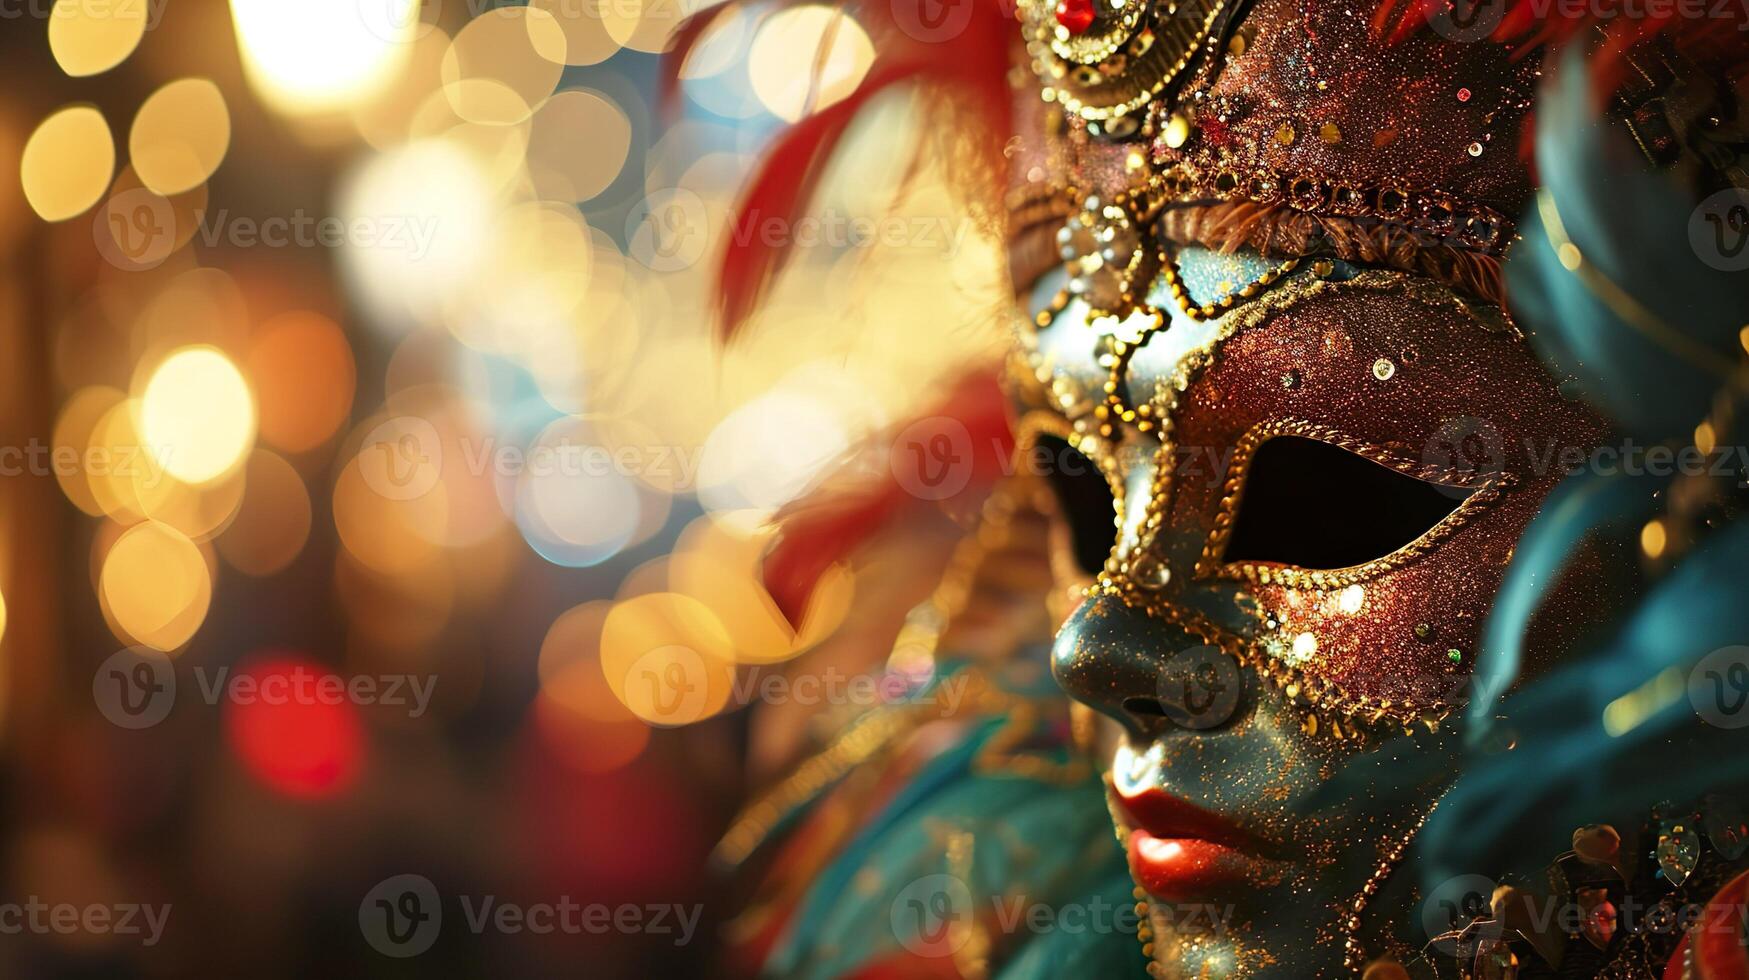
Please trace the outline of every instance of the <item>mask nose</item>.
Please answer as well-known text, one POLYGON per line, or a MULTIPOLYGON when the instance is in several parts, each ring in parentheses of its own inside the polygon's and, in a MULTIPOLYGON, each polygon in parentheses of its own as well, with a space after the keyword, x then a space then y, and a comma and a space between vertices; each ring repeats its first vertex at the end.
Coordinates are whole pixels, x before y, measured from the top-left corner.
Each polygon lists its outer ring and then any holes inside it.
POLYGON ((1151 617, 1112 595, 1095 595, 1083 602, 1058 631, 1052 649, 1053 677, 1069 695, 1123 724, 1133 736, 1149 740, 1175 729, 1207 732, 1236 721, 1246 703, 1247 674, 1231 655, 1180 628, 1151 617))

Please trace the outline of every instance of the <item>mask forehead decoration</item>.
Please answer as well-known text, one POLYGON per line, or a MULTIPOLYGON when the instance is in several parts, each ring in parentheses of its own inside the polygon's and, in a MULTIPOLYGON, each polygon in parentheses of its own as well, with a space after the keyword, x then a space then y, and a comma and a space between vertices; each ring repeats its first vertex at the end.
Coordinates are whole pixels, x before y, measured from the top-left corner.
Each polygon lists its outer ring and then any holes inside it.
POLYGON ((1138 125, 1136 114, 1177 81, 1209 41, 1233 0, 1027 0, 1020 7, 1031 59, 1044 84, 1044 97, 1090 123, 1096 131, 1118 136, 1134 134, 1138 125))

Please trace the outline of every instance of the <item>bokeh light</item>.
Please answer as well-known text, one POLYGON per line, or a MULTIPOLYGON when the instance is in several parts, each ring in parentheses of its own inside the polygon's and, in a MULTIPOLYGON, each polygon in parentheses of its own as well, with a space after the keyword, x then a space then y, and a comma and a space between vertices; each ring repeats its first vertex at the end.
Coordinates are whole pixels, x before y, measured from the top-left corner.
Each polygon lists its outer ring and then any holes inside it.
POLYGON ((118 389, 101 386, 91 386, 76 391, 64 404, 53 431, 52 443, 64 458, 72 460, 75 465, 55 467, 55 476, 67 498, 84 513, 93 516, 103 516, 105 510, 94 493, 88 478, 95 436, 99 425, 112 410, 126 399, 126 394, 118 389))
POLYGON ((617 553, 628 542, 639 526, 641 499, 632 480, 594 438, 585 421, 567 416, 548 425, 529 447, 526 463, 518 477, 515 494, 517 523, 531 547, 554 564, 573 566, 594 565, 617 553))
POLYGON ((468 282, 470 269, 482 258, 489 240, 496 194, 484 169, 464 150, 439 140, 420 140, 370 158, 340 189, 339 213, 349 222, 382 222, 388 216, 397 216, 429 234, 423 243, 400 248, 349 243, 343 254, 346 268, 369 310, 386 323, 405 326, 438 319, 456 284, 468 282))
POLYGON ((247 492, 233 521, 215 543, 220 554, 230 566, 247 575, 264 576, 276 573, 292 562, 301 551, 311 531, 312 516, 310 496, 300 475, 284 458, 268 450, 256 449, 250 456, 241 480, 247 492))
POLYGON ((762 22, 752 44, 749 63, 754 93, 772 114, 792 122, 845 98, 855 90, 873 62, 873 47, 863 28, 845 12, 826 6, 812 4, 780 10, 762 22))
POLYGON ((159 194, 172 195, 190 191, 216 173, 228 150, 232 133, 229 112, 219 87, 208 79, 190 78, 171 82, 152 94, 140 108, 134 120, 129 139, 130 164, 144 185, 159 194))
POLYGON ((405 65, 420 24, 421 0, 300 0, 294 4, 276 0, 231 0, 232 15, 245 69, 252 84, 268 103, 286 114, 309 116, 335 113, 366 102, 383 91, 405 65))
POLYGON ((624 112, 602 93, 574 89, 560 92, 545 101, 535 112, 527 152, 530 175, 539 196, 548 201, 585 202, 599 194, 616 179, 625 163, 631 140, 631 125, 624 112))
POLYGON ((448 526, 447 490, 440 480, 427 481, 422 469, 409 470, 409 480, 387 479, 373 474, 394 474, 399 466, 424 467, 424 459, 383 459, 383 454, 399 451, 399 440, 367 448, 366 452, 378 458, 354 457, 341 471, 333 493, 333 518, 341 541, 353 557, 377 572, 390 575, 410 572, 434 559, 448 526))
POLYGON ((483 123, 515 123, 527 118, 532 107, 552 93, 566 64, 567 35, 551 12, 537 7, 511 6, 487 10, 456 34, 442 65, 443 90, 455 112, 464 120, 483 123))
POLYGON ((357 376, 352 351, 338 323, 314 311, 296 311, 278 316, 262 324, 253 335, 247 359, 248 373, 254 384, 260 439, 275 448, 288 453, 306 452, 328 441, 346 421, 352 406, 357 376))
POLYGON ((232 361, 216 348, 197 346, 175 351, 153 370, 145 384, 140 399, 140 431, 153 458, 178 479, 188 483, 201 483, 223 475, 239 464, 252 445, 256 429, 256 410, 248 385, 232 361))
POLYGON ((99 581, 99 595, 120 639, 164 651, 175 651, 187 643, 205 620, 212 595, 212 580, 205 557, 194 543, 176 529, 157 522, 143 522, 123 532, 104 556, 99 581))
POLYGON ((594 65, 605 60, 621 50, 621 44, 609 33, 602 9, 609 0, 531 0, 528 6, 548 14, 563 33, 565 41, 564 57, 567 64, 578 66, 594 65))
POLYGON ((560 615, 550 626, 540 648, 538 664, 542 687, 535 708, 535 722, 554 752, 584 772, 604 772, 620 767, 637 757, 649 740, 649 728, 615 697, 602 672, 599 659, 600 637, 612 603, 600 600, 578 605, 560 615))
POLYGON ((352 786, 363 768, 364 732, 354 703, 322 693, 323 685, 345 684, 322 664, 300 654, 282 653, 262 656, 241 667, 236 676, 257 694, 226 701, 225 730, 227 741, 247 772, 270 788, 293 797, 316 798, 333 795, 352 786))
POLYGON ((825 465, 842 456, 849 448, 848 436, 831 403, 801 392, 781 390, 759 398, 733 412, 715 428, 704 448, 698 492, 701 502, 716 513, 751 529, 809 485, 825 465))
POLYGON ((61 221, 83 213, 96 203, 108 188, 115 169, 115 148, 109 126, 97 110, 88 106, 75 106, 60 110, 43 121, 25 143, 20 165, 24 194, 32 209, 45 221, 61 221))
POLYGON ((147 29, 155 5, 148 3, 94 3, 89 0, 57 0, 48 19, 48 36, 50 49, 61 69, 70 76, 79 77, 100 74, 118 65, 136 49, 147 29))
POLYGON ((607 31, 614 40, 627 49, 648 53, 658 53, 667 49, 674 34, 686 20, 706 7, 708 0, 603 0, 598 9, 607 31))
POLYGON ((604 617, 600 642, 600 666, 610 691, 636 716, 655 725, 674 726, 695 723, 724 709, 733 690, 734 671, 729 634, 715 615, 705 604, 684 595, 658 592, 634 596, 617 603, 604 617))

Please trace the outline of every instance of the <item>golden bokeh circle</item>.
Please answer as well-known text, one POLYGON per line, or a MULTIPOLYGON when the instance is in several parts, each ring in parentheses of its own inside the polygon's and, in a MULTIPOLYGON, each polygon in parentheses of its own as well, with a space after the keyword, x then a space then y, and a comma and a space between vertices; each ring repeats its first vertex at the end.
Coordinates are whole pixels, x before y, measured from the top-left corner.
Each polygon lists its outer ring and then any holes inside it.
POLYGON ((225 99, 216 84, 205 78, 187 78, 170 82, 149 96, 135 116, 129 139, 130 162, 144 186, 162 195, 175 195, 191 190, 209 179, 218 169, 228 150, 231 137, 231 122, 225 99))
POLYGON ((610 689, 634 715, 654 725, 677 726, 696 722, 722 711, 732 693, 734 676, 729 635, 714 613, 696 599, 672 593, 647 593, 620 601, 607 613, 602 626, 600 649, 601 668, 610 689))
POLYGON ((140 396, 139 427, 150 454, 172 475, 186 483, 197 484, 220 478, 240 464, 253 444, 256 428, 256 412, 250 388, 235 364, 214 346, 196 345, 175 350, 150 372, 140 396))
POLYGON ((215 542, 218 552, 232 567, 245 574, 258 577, 274 574, 288 565, 298 556, 310 534, 312 519, 311 502, 303 480, 294 467, 282 457, 268 450, 258 449, 251 453, 243 475, 245 491, 241 507, 231 525, 215 542))
POLYGON ((97 75, 118 65, 136 49, 148 28, 152 13, 159 5, 149 2, 122 2, 98 3, 91 0, 58 0, 49 16, 48 37, 50 49, 57 63, 68 76, 81 77, 97 75))
POLYGON ((259 432, 262 440, 275 448, 290 453, 302 453, 325 443, 346 422, 352 407, 356 381, 356 369, 352 351, 341 328, 332 319, 312 311, 295 311, 274 317, 261 325, 252 339, 247 359, 248 375, 253 380, 259 414, 259 432))
POLYGON ((146 521, 124 531, 104 556, 99 579, 99 592, 106 614, 122 634, 119 638, 168 652, 187 644, 204 620, 212 597, 212 580, 207 563, 199 548, 182 533, 159 522, 146 521))
POLYGON ((115 146, 108 124, 97 110, 87 105, 63 108, 43 121, 27 140, 21 157, 20 172, 25 197, 33 210, 46 221, 63 221, 85 212, 101 199, 111 182, 115 169, 115 146))

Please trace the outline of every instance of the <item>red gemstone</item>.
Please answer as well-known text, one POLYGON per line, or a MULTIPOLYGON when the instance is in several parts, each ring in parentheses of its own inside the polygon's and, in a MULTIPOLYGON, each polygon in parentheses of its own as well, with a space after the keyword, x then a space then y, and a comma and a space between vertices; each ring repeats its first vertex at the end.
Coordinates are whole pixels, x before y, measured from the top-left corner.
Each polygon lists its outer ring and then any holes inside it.
POLYGON ((1084 33, 1093 23, 1095 16, 1094 0, 1059 0, 1055 11, 1057 22, 1070 32, 1077 35, 1084 33))

